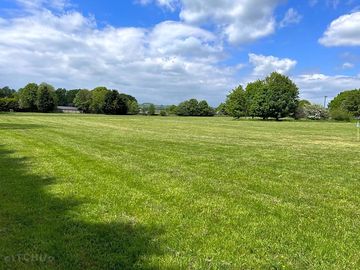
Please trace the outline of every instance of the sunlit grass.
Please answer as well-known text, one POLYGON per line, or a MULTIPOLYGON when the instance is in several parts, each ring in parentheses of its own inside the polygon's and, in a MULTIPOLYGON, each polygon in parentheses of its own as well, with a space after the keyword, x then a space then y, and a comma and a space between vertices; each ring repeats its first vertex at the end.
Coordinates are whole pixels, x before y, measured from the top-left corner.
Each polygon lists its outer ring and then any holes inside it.
POLYGON ((360 265, 360 146, 355 125, 351 123, 235 121, 230 118, 191 118, 165 117, 14 114, 0 114, 0 268, 10 269, 158 269, 358 269, 360 265), (12 258, 17 254, 46 254, 54 260, 37 261, 12 258))

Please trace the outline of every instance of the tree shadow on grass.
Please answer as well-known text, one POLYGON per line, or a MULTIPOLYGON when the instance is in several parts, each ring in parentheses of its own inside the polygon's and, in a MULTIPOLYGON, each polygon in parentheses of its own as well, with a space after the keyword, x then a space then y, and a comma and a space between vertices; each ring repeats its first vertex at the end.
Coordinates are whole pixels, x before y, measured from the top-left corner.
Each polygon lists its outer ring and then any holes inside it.
POLYGON ((6 150, 0 144, 0 269, 153 269, 147 260, 151 255, 162 255, 155 239, 162 233, 160 229, 121 221, 104 224, 96 224, 80 221, 74 218, 75 208, 85 202, 70 198, 57 198, 46 191, 46 187, 54 183, 55 179, 47 178, 27 173, 26 159, 12 158, 12 152, 6 150))

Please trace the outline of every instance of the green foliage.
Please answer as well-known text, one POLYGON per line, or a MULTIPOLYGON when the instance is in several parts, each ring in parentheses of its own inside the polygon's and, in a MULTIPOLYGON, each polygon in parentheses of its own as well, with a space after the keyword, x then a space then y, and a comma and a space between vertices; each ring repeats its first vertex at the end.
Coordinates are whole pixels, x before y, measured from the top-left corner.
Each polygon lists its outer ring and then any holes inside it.
POLYGON ((128 100, 127 103, 128 110, 128 114, 133 115, 137 115, 139 113, 140 109, 137 101, 132 100, 128 100))
POLYGON ((343 112, 341 111, 350 113, 351 115, 356 117, 360 117, 360 89, 356 89, 354 90, 346 91, 342 92, 334 99, 330 102, 329 107, 331 112, 335 111, 335 115, 343 114, 341 113, 343 112))
POLYGON ((208 104, 206 101, 201 101, 199 102, 195 99, 190 99, 190 100, 180 103, 177 107, 177 115, 182 116, 214 116, 215 112, 214 111, 208 104))
POLYGON ((352 118, 353 117, 351 113, 342 109, 334 109, 330 111, 331 120, 332 119, 338 121, 350 122, 352 118))
POLYGON ((17 111, 19 108, 18 102, 16 98, 10 98, 6 97, 8 98, 0 98, 0 111, 5 112, 13 111, 17 111))
POLYGON ((309 105, 305 105, 304 109, 304 113, 307 119, 314 120, 325 120, 329 118, 329 114, 327 109, 320 105, 315 104, 311 104, 309 105))
POLYGON ((80 90, 83 90, 81 89, 74 89, 66 91, 66 106, 75 106, 74 100, 77 94, 80 90))
POLYGON ((54 87, 48 84, 44 83, 43 83, 39 85, 37 92, 37 97, 36 102, 37 108, 39 112, 44 112, 44 113, 53 111, 56 107, 56 96, 54 87))
POLYGON ((111 90, 109 90, 105 87, 98 87, 92 90, 92 97, 90 107, 91 112, 94 113, 99 114, 104 113, 105 100, 107 93, 111 90))
POLYGON ((279 119, 290 116, 295 118, 295 114, 298 107, 298 103, 299 91, 297 87, 288 77, 273 71, 273 73, 264 80, 258 80, 247 85, 245 92, 241 86, 240 86, 232 91, 227 97, 226 106, 226 112, 233 117, 238 118, 245 116, 260 117, 264 119, 271 118, 279 119))
POLYGON ((160 112, 160 116, 168 116, 167 112, 165 110, 161 110, 160 112))
POLYGON ((114 90, 111 91, 108 91, 105 96, 104 106, 103 108, 103 112, 107 114, 122 115, 123 115, 127 114, 128 110, 127 102, 129 101, 126 95, 120 95, 118 91, 114 90))
POLYGON ((39 86, 37 84, 33 83, 29 83, 23 88, 19 90, 19 108, 24 111, 32 112, 36 112, 38 109, 37 104, 37 100, 38 90, 39 86))
POLYGON ((265 108, 262 117, 264 118, 268 118, 270 117, 278 119, 290 116, 294 116, 298 103, 299 92, 297 87, 288 77, 283 75, 276 72, 274 72, 265 79, 265 91, 263 92, 265 96, 265 104, 263 104, 265 108))
POLYGON ((92 98, 92 92, 88 90, 84 89, 78 91, 73 101, 75 106, 81 111, 85 113, 90 113, 90 106, 92 98))
POLYGON ((246 95, 244 90, 242 86, 239 86, 231 92, 227 97, 227 99, 225 105, 225 109, 227 114, 235 118, 238 118, 246 116, 247 112, 247 104, 246 95))
POLYGON ((259 115, 262 114, 261 106, 258 106, 262 104, 263 103, 259 103, 263 93, 264 87, 264 81, 258 80, 257 81, 249 83, 246 87, 245 93, 246 99, 246 116, 249 116, 254 117, 259 115))
POLYGON ((166 110, 169 115, 176 115, 177 113, 177 107, 176 105, 172 105, 168 107, 167 106, 166 110))
POLYGON ((11 89, 10 88, 6 86, 7 87, 0 88, 0 98, 13 98, 16 92, 15 90, 11 89))
POLYGON ((147 114, 150 115, 155 115, 156 109, 155 105, 153 104, 149 104, 148 108, 147 109, 147 114))
POLYGON ((67 97, 66 98, 67 92, 67 90, 63 88, 60 88, 55 91, 55 92, 57 99, 57 104, 60 106, 68 106, 67 97))
POLYGON ((225 103, 221 103, 215 110, 216 114, 219 115, 228 115, 226 111, 226 105, 225 103))

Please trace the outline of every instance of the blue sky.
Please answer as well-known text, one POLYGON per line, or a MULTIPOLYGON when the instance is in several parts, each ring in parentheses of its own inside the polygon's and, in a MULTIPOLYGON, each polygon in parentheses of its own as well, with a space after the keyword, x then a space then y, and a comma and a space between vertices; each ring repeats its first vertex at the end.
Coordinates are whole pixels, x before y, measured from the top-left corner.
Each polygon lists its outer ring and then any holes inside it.
POLYGON ((134 95, 142 102, 152 102, 160 104, 173 104, 192 97, 208 100, 214 106, 223 101, 230 90, 236 86, 265 76, 274 70, 290 76, 300 88, 301 97, 320 103, 325 95, 333 98, 339 91, 360 87, 360 1, 356 0, 288 0, 124 0, 120 1, 110 0, 96 1, 76 0, 0 0, 0 84, 18 88, 31 81, 38 82, 46 81, 57 87, 76 88, 92 88, 101 85, 134 95))

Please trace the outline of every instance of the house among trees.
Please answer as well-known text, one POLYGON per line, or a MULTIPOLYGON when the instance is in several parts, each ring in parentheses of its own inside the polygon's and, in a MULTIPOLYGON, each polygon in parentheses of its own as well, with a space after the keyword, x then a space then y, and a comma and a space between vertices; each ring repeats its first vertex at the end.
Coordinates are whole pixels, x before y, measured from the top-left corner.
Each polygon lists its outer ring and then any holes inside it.
POLYGON ((79 111, 78 108, 69 106, 58 106, 57 109, 58 112, 63 113, 81 113, 80 109, 79 111))

